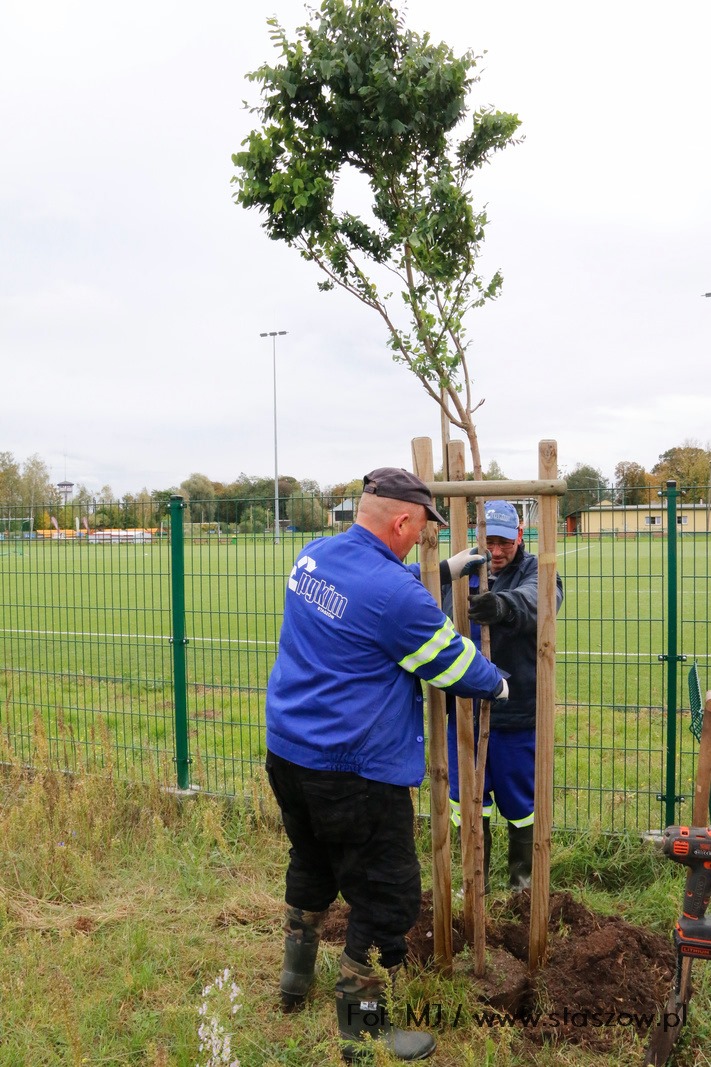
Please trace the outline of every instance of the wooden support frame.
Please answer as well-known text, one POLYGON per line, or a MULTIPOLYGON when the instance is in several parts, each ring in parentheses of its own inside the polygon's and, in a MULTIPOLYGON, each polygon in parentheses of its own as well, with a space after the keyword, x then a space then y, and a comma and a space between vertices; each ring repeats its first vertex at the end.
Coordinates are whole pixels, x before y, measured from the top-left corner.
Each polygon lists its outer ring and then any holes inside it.
MULTIPOLYGON (((453 519, 461 510, 452 504, 460 498, 478 497, 515 499, 539 497, 539 540, 537 718, 534 849, 529 946, 529 968, 534 971, 544 960, 547 941, 550 875, 550 853, 553 803, 553 740, 555 713, 555 649, 557 498, 566 492, 566 483, 557 478, 557 442, 547 439, 539 443, 539 478, 531 481, 494 481, 478 482, 457 480, 458 458, 451 468, 456 454, 449 445, 450 481, 434 483, 431 439, 418 438, 412 441, 413 469, 437 497, 448 497, 453 519)), ((452 968, 451 879, 449 792, 444 694, 431 686, 428 691, 430 743, 431 817, 433 864, 433 932, 435 961, 448 974, 452 968)), ((463 860, 465 875, 465 931, 477 940, 483 937, 483 842, 474 841, 463 860)), ((421 578, 439 604, 439 555, 436 523, 428 524, 421 554, 421 578)), ((475 797, 463 804, 475 835, 480 820, 475 817, 475 797)), ((452 555, 462 535, 452 526, 452 555)), ((468 781, 460 777, 460 796, 468 781)), ((470 746, 473 758, 473 729, 470 746)), ((463 850, 465 833, 463 812, 463 850)))

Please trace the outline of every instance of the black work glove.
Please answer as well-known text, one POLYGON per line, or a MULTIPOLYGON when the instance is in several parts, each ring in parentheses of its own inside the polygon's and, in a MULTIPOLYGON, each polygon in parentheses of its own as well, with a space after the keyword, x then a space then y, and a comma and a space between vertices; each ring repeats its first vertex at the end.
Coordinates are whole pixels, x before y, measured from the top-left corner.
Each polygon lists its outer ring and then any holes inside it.
POLYGON ((482 594, 472 594, 469 598, 469 619, 480 624, 496 624, 504 621, 510 617, 510 609, 504 598, 492 592, 487 592, 482 594))

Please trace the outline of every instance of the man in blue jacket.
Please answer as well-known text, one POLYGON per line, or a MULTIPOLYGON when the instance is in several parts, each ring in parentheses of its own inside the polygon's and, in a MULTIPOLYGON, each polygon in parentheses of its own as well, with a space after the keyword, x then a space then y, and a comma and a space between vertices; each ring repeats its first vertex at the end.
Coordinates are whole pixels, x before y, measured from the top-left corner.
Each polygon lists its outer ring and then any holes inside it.
MULTIPOLYGON (((491 655, 502 670, 511 674, 508 702, 494 701, 492 705, 483 801, 485 877, 487 885, 491 843, 490 819, 494 801, 508 825, 508 867, 510 887, 518 891, 530 885, 532 866, 534 804, 536 697, 538 558, 524 549, 522 527, 515 505, 502 499, 485 502, 487 549, 491 556, 489 564, 489 591, 479 595, 478 573, 469 578, 471 635, 477 643, 481 624, 490 625, 491 655)), ((459 825, 459 807, 456 717, 452 702, 448 722, 448 742, 450 777, 450 800, 453 824, 459 825)), ((454 577, 468 573, 468 567, 455 569, 467 553, 461 553, 449 562, 454 577)), ((557 575, 557 611, 563 600, 562 581, 557 575)))
POLYGON ((418 916, 421 898, 420 869, 414 842, 414 814, 409 787, 420 786, 426 770, 421 680, 463 696, 506 699, 508 686, 501 672, 479 652, 471 640, 460 635, 404 560, 430 520, 444 523, 425 484, 406 470, 384 467, 367 474, 355 524, 345 533, 312 541, 300 553, 288 579, 279 649, 267 690, 267 771, 291 845, 286 881, 285 958, 280 982, 282 1005, 288 1010, 302 1005, 313 979, 317 948, 326 912, 339 892, 351 907, 336 993, 337 1016, 346 1060, 357 1057, 365 1033, 384 1040, 397 1057, 406 1060, 424 1059, 436 1046, 431 1034, 394 1029, 386 1013, 382 967, 394 975, 406 957, 406 935, 418 916), (370 950, 377 950, 381 969, 371 966, 370 950))

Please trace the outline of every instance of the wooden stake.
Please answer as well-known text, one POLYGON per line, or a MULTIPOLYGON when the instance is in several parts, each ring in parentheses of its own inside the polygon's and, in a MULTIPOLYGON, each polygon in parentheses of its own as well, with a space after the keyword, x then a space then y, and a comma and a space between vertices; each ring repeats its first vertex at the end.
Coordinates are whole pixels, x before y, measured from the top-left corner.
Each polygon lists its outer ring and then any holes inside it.
MULTIPOLYGON (((453 953, 452 942, 451 876, 449 797, 449 783, 447 749, 445 695, 442 690, 428 685, 427 690, 432 851, 433 865, 433 949, 436 965, 446 975, 451 974, 453 953)), ((438 525, 428 521, 420 551, 420 564, 421 580, 437 602, 441 603, 439 565, 438 525)), ((429 438, 417 438, 412 441, 413 472, 424 482, 433 482, 433 460, 432 443, 429 438)))
MULTIPOLYGON (((547 943, 550 889, 550 858, 553 811, 553 788, 555 701, 556 560, 557 537, 557 499, 553 496, 541 496, 539 500, 537 662, 535 779, 534 800, 534 839, 529 947, 529 970, 534 971, 543 965, 547 943)), ((557 449, 555 441, 541 441, 539 445, 539 479, 553 481, 557 474, 557 449)))
MULTIPOLYGON (((465 937, 468 944, 474 946, 479 933, 484 938, 484 869, 482 815, 482 796, 475 796, 475 758, 473 704, 471 699, 456 697, 460 810, 461 814, 461 843, 463 890, 463 910, 465 937)), ((467 497, 453 497, 450 502, 450 551, 453 556, 468 547, 467 497)), ((471 629, 468 614, 468 580, 453 582, 453 614, 455 626, 460 633, 468 637, 471 629)), ((450 478, 455 481, 465 479, 465 447, 463 441, 454 441, 448 445, 450 478)))
MULTIPOLYGON (((432 444, 430 438, 417 438, 412 441, 413 469, 434 494, 453 498, 540 497, 539 555, 544 555, 543 573, 539 557, 538 617, 539 622, 537 703, 538 713, 547 721, 542 733, 550 737, 544 742, 546 753, 536 753, 536 789, 548 794, 548 800, 536 798, 533 880, 545 883, 537 895, 532 887, 532 941, 534 932, 534 899, 537 912, 535 920, 536 948, 530 956, 540 962, 545 951, 549 902, 550 840, 552 821, 553 731, 555 707, 556 530, 557 520, 556 497, 567 491, 565 482, 557 479, 557 449, 555 441, 542 441, 539 448, 539 479, 532 481, 466 481, 434 482, 432 444), (539 769, 541 760, 548 764, 539 769)), ((441 690, 428 686, 429 762, 432 819, 434 955, 440 969, 452 973, 451 862, 450 851, 449 786, 447 759, 445 697, 441 690)), ((474 812, 474 831, 481 823, 481 810, 489 724, 489 702, 482 701, 480 707, 480 727, 473 788, 474 812)), ((440 604, 439 557, 436 524, 428 524, 420 556, 422 581, 440 604)), ((480 863, 474 860, 474 882, 481 878, 481 918, 474 917, 475 928, 473 966, 475 974, 483 975, 485 971, 483 865, 483 838, 480 863)), ((482 627, 482 645, 485 656, 489 654, 488 627, 482 627)), ((487 575, 482 573, 482 587, 487 585, 487 575)))

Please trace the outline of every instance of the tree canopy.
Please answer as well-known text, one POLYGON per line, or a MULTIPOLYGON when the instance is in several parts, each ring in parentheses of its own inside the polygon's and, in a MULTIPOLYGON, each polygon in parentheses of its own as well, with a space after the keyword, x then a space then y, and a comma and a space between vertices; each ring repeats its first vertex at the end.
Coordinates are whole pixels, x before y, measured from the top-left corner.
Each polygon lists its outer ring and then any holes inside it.
POLYGON ((614 474, 615 478, 615 485, 619 502, 628 506, 645 504, 650 502, 654 491, 651 487, 653 479, 639 463, 627 461, 621 461, 616 465, 614 474))
MULTIPOLYGON (((212 522, 224 525, 250 521, 257 527, 265 525, 267 512, 262 508, 264 522, 258 507, 273 501, 274 481, 271 475, 252 476, 242 472, 229 482, 216 481, 203 474, 192 474, 182 482, 182 490, 175 486, 150 490, 145 487, 121 497, 107 484, 99 492, 77 482, 67 507, 65 524, 60 494, 51 478, 48 465, 36 454, 21 462, 9 451, 0 451, 0 520, 34 519, 35 528, 48 528, 51 514, 60 520, 60 525, 73 526, 77 515, 88 518, 92 526, 158 526, 169 514, 171 496, 193 490, 192 501, 209 505, 212 522)), ((651 473, 636 461, 624 460, 615 465, 614 484, 605 480, 600 470, 591 463, 578 463, 569 474, 560 474, 567 479, 569 493, 561 499, 561 516, 608 498, 625 505, 646 504, 654 501, 666 480, 674 479, 683 491, 685 503, 707 502, 711 493, 711 450, 686 441, 663 452, 651 473)), ((331 508, 347 499, 360 497, 363 475, 321 489, 314 479, 279 476, 280 519, 292 518, 292 497, 309 496, 320 497, 324 507, 331 508)), ((484 479, 507 480, 497 460, 492 459, 483 475, 484 479)), ((198 509, 192 519, 199 522, 208 517, 206 508, 204 516, 198 509)), ((434 480, 442 480, 445 472, 437 471, 434 480)))
POLYGON ((394 5, 380 0, 325 0, 291 42, 275 18, 267 20, 280 62, 265 64, 248 76, 261 86, 262 104, 253 109, 261 121, 234 155, 237 204, 261 211, 268 236, 294 246, 325 273, 320 289, 343 288, 381 316, 396 360, 408 366, 453 424, 468 433, 477 477, 481 467, 472 413, 481 402, 472 398, 466 355, 465 314, 498 295, 503 279, 498 271, 488 280, 479 275, 478 260, 487 220, 484 210, 475 210, 470 186, 473 175, 495 152, 511 142, 519 125, 518 116, 485 108, 469 115, 468 96, 476 80, 477 60, 471 50, 458 57, 449 46, 408 30, 394 5), (350 167, 364 177, 370 193, 369 213, 336 207, 339 178, 350 167), (409 324, 401 329, 388 282, 408 311, 409 324))
POLYGON ((708 487, 711 480, 711 450, 701 447, 697 441, 686 440, 681 446, 673 447, 660 454, 658 462, 652 467, 652 474, 657 481, 665 482, 669 480, 676 481, 680 489, 686 490, 686 500, 690 503, 698 503, 706 500, 708 487))
POLYGON ((599 503, 604 499, 607 491, 606 483, 600 470, 588 464, 577 464, 569 474, 565 475, 567 490, 560 503, 560 515, 564 517, 599 503))

